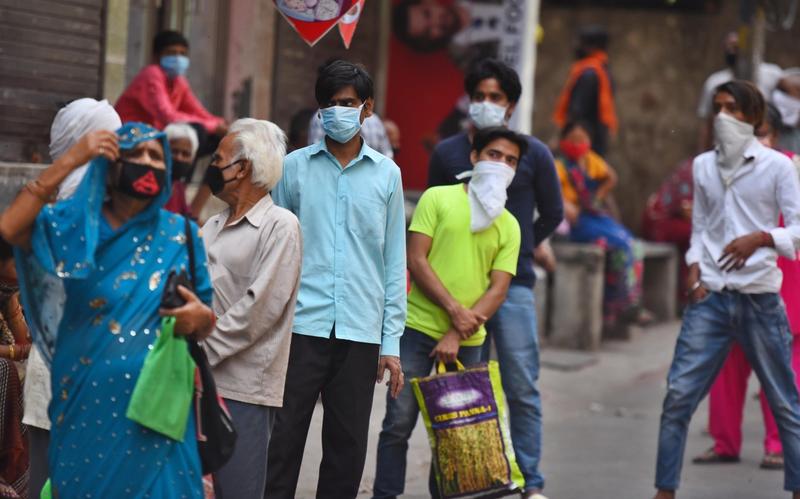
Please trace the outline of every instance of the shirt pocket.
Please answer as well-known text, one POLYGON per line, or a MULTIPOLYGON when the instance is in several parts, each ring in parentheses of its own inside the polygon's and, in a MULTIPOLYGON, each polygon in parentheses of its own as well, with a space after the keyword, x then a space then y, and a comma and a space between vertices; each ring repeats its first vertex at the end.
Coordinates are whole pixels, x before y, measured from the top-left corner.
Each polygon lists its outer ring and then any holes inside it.
POLYGON ((373 240, 383 240, 385 234, 386 216, 386 205, 380 200, 359 196, 352 196, 349 201, 348 210, 348 227, 351 232, 358 237, 373 240))

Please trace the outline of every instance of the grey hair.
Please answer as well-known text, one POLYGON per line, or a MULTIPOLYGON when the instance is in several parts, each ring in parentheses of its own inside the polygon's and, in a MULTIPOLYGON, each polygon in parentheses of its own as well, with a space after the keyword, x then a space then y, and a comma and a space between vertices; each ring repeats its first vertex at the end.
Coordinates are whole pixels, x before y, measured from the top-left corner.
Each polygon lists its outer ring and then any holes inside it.
POLYGON ((235 134, 234 142, 237 149, 237 159, 244 159, 250 161, 253 169, 252 178, 253 184, 262 187, 268 191, 273 189, 281 178, 283 171, 283 161, 286 154, 286 136, 282 129, 273 123, 265 120, 259 120, 251 118, 243 118, 234 122, 229 129, 229 133, 235 134))
POLYGON ((194 159, 197 153, 199 146, 199 142, 196 130, 190 125, 186 123, 174 123, 167 126, 164 131, 167 136, 168 142, 177 139, 186 139, 191 143, 192 153, 192 158, 194 159))

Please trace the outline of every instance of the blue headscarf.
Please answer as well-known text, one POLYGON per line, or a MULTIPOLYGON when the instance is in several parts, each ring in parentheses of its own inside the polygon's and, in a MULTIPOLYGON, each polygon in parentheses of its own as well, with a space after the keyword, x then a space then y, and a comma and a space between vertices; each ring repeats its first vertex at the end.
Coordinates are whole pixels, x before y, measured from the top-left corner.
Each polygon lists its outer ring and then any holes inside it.
MULTIPOLYGON (((187 235, 183 217, 161 209, 170 194, 170 184, 139 213, 117 228, 112 228, 101 212, 108 196, 109 164, 105 159, 95 158, 73 197, 42 209, 34 224, 30 251, 16 250, 21 295, 33 336, 50 367, 53 396, 47 412, 52 423, 48 458, 53 489, 63 497, 117 497, 202 498, 201 469, 196 443, 194 417, 190 415, 182 443, 153 431, 124 416, 146 357, 159 333, 161 321, 158 311, 168 273, 188 267, 187 235)), ((122 151, 130 150, 145 141, 159 140, 164 149, 169 183, 171 163, 165 134, 143 124, 128 124, 117 130, 122 151)), ((193 223, 190 227, 196 260, 197 285, 195 293, 203 303, 211 304, 212 294, 203 245, 193 223)))
MULTIPOLYGON (((110 166, 108 160, 101 156, 93 160, 79 186, 72 197, 44 207, 39 214, 33 226, 30 253, 15 247, 15 256, 20 282, 20 295, 32 335, 46 362, 50 364, 66 299, 64 281, 72 279, 85 279, 96 270, 95 254, 101 239, 100 229, 103 205, 108 196, 107 187, 110 166)), ((141 143, 157 139, 163 146, 166 170, 166 182, 163 189, 146 208, 126 222, 121 229, 143 224, 148 225, 156 223, 159 211, 167 202, 171 194, 171 156, 166 134, 144 123, 127 123, 116 131, 121 152, 135 149, 141 143)))

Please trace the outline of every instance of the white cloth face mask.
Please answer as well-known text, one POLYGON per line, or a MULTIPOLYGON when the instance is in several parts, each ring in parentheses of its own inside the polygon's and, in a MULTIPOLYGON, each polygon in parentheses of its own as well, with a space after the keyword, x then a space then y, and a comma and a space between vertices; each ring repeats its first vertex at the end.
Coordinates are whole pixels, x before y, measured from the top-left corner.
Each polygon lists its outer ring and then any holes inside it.
POLYGON ((744 162, 744 152, 754 138, 754 129, 753 125, 741 121, 726 113, 721 112, 714 118, 713 129, 716 149, 718 154, 717 159, 718 165, 722 168, 734 168, 744 162))
POLYGON ((507 198, 507 190, 515 175, 515 170, 504 163, 493 161, 478 161, 474 166, 473 170, 461 173, 455 178, 460 179, 471 177, 468 187, 468 195, 470 207, 470 228, 473 233, 480 232, 490 227, 496 218, 502 214, 507 198))
POLYGON ((478 129, 500 126, 504 125, 507 111, 507 107, 497 105, 485 100, 481 102, 471 102, 468 111, 470 119, 478 129))
POLYGON ((795 127, 800 126, 800 99, 796 98, 778 89, 775 89, 772 94, 772 102, 780 112, 783 124, 789 127, 795 127))

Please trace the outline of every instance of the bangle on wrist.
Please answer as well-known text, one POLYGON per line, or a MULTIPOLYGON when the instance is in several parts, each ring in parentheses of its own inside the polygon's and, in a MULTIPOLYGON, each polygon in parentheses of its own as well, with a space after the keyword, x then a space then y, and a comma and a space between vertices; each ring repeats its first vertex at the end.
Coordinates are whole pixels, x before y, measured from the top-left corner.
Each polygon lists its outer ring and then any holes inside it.
POLYGON ((761 246, 763 247, 767 247, 771 246, 772 239, 770 234, 769 233, 765 231, 761 231, 760 236, 761 234, 761 246))
POLYGON ((703 286, 702 280, 698 279, 690 288, 688 292, 689 295, 693 294, 696 291, 703 286))
POLYGON ((41 183, 38 179, 27 182, 23 188, 23 189, 28 191, 32 195, 37 198, 45 204, 49 203, 53 201, 53 193, 49 193, 45 187, 41 183))
POLYGON ((10 360, 15 360, 15 352, 14 345, 9 345, 9 356, 10 360))

